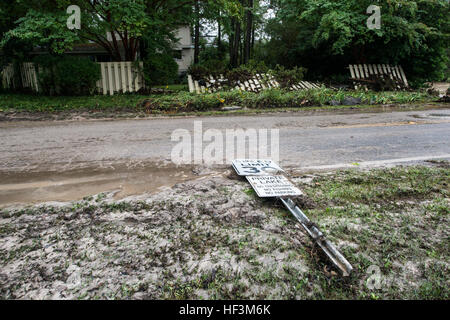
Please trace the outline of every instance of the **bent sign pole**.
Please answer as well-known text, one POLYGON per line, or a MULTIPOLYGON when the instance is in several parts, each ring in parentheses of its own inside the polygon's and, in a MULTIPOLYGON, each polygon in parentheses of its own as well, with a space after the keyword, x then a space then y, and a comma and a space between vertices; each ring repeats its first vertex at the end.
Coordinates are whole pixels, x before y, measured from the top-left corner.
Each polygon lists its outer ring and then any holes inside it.
POLYGON ((343 255, 339 252, 331 242, 327 240, 323 234, 320 230, 300 209, 290 198, 279 198, 285 206, 294 216, 300 223, 303 228, 309 235, 319 246, 326 255, 341 272, 344 276, 348 276, 351 272, 353 268, 343 255))
POLYGON ((299 222, 302 227, 336 267, 342 272, 343 276, 349 276, 353 268, 343 255, 337 249, 331 242, 327 240, 321 231, 300 209, 289 196, 297 196, 303 193, 297 188, 284 176, 272 176, 268 173, 275 173, 283 170, 271 160, 252 159, 237 159, 232 162, 232 165, 238 175, 245 176, 259 197, 275 197, 280 200, 284 205, 299 222))

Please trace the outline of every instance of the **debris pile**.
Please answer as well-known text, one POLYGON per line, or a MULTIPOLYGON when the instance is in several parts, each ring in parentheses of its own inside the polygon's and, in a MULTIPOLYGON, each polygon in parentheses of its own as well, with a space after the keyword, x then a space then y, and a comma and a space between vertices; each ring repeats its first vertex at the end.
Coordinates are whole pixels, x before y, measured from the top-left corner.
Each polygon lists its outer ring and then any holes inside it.
MULTIPOLYGON (((251 92, 259 92, 266 89, 274 88, 278 88, 281 86, 271 74, 262 74, 258 73, 253 75, 241 73, 231 78, 225 78, 223 74, 217 76, 209 75, 203 79, 195 80, 192 75, 188 75, 189 90, 191 93, 196 92, 197 94, 201 93, 214 92, 221 90, 233 89, 251 92)), ((290 86, 289 90, 293 91, 298 90, 317 89, 321 88, 322 84, 305 81, 299 81, 299 82, 290 86)))

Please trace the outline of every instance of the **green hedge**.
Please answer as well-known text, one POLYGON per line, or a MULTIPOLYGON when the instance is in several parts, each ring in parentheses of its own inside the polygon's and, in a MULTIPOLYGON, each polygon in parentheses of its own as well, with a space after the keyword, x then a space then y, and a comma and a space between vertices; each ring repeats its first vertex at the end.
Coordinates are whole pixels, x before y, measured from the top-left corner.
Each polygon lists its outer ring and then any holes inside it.
POLYGON ((429 101, 434 98, 423 92, 375 92, 334 90, 324 88, 299 91, 290 92, 277 89, 266 90, 259 93, 246 92, 237 90, 197 95, 186 92, 180 92, 169 95, 154 95, 148 96, 127 94, 123 95, 105 96, 55 97, 12 94, 0 95, 0 111, 11 109, 22 111, 51 112, 85 110, 87 111, 102 110, 116 111, 123 110, 152 113, 205 111, 216 110, 228 105, 235 105, 251 109, 290 108, 299 108, 307 106, 318 106, 327 105, 331 100, 340 101, 349 96, 361 99, 363 104, 377 104, 408 103, 429 101))

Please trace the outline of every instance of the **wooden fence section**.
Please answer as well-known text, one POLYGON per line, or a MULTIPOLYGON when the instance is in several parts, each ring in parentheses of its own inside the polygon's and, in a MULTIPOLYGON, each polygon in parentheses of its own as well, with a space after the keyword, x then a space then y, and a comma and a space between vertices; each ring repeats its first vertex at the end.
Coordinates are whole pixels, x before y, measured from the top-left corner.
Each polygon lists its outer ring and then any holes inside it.
MULTIPOLYGON (((112 95, 116 93, 136 92, 145 87, 145 82, 141 70, 143 66, 143 62, 140 62, 140 68, 136 68, 132 62, 100 62, 101 74, 101 79, 95 83, 99 94, 112 95)), ((21 66, 21 75, 23 87, 28 88, 35 92, 39 92, 39 83, 35 65, 32 63, 23 63, 21 66)), ((14 69, 12 63, 2 70, 2 80, 3 88, 15 88, 14 79, 14 69)))
MULTIPOLYGON (((266 74, 256 74, 254 77, 245 81, 238 81, 233 89, 252 92, 259 92, 266 89, 273 88, 279 88, 280 86, 273 76, 266 74)), ((211 75, 203 80, 201 85, 199 81, 194 81, 191 75, 188 75, 189 92, 198 94, 208 92, 215 92, 221 90, 228 84, 228 80, 221 74, 215 78, 211 75)), ((290 87, 290 91, 299 90, 305 90, 309 89, 320 88, 321 84, 304 81, 300 81, 299 83, 295 84, 290 87)))
MULTIPOLYGON (((37 74, 36 69, 33 63, 23 63, 20 68, 20 73, 23 88, 28 88, 35 92, 39 92, 39 86, 37 74)), ((12 64, 10 64, 3 68, 2 75, 2 82, 3 88, 15 88, 16 86, 14 79, 14 68, 12 64)))
POLYGON ((98 92, 100 93, 112 95, 115 93, 138 92, 141 88, 145 88, 145 83, 143 75, 140 70, 143 66, 143 62, 140 62, 140 68, 136 68, 133 64, 133 62, 100 62, 101 72, 101 79, 97 83, 98 92))
MULTIPOLYGON (((373 75, 377 76, 378 75, 385 75, 389 76, 393 80, 397 79, 402 81, 405 86, 408 87, 408 83, 404 72, 402 66, 392 66, 384 64, 377 64, 379 65, 371 64, 364 64, 360 65, 349 65, 350 74, 352 79, 367 79, 373 75)), ((359 84, 355 84, 355 90, 363 86, 359 84)))

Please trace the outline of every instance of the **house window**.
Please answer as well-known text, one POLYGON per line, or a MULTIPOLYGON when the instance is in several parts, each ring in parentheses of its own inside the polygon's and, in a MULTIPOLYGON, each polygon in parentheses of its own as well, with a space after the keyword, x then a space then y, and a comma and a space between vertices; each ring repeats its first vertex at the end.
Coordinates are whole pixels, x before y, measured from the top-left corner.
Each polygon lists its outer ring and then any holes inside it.
POLYGON ((181 60, 182 58, 182 50, 175 50, 174 49, 173 54, 174 59, 176 59, 181 60))

